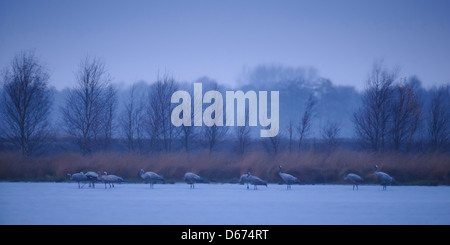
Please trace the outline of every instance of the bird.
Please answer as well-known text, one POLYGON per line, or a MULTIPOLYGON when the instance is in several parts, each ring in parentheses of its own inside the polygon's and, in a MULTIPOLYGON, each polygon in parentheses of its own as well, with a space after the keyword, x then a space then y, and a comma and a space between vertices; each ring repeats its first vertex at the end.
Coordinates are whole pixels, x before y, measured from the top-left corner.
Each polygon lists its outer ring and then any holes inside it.
POLYGON ((78 172, 80 173, 76 173, 71 175, 72 174, 67 174, 67 176, 68 176, 70 180, 78 182, 78 187, 81 188, 83 187, 81 185, 80 187, 80 182, 83 182, 87 180, 87 178, 85 174, 82 172, 78 172))
POLYGON ((203 178, 191 172, 187 172, 184 176, 184 179, 186 183, 190 184, 190 188, 195 188, 194 184, 198 182, 203 182, 203 178))
POLYGON ((389 184, 393 183, 395 180, 394 178, 387 174, 383 172, 379 172, 378 169, 378 165, 375 165, 375 170, 374 172, 377 177, 379 181, 383 186, 383 190, 387 190, 387 189, 386 185, 389 184))
POLYGON ((241 175, 241 176, 239 180, 239 183, 245 184, 246 182, 247 186, 247 189, 249 189, 249 184, 248 177, 247 179, 248 174, 245 174, 241 175))
POLYGON ((295 184, 296 183, 300 184, 300 183, 299 179, 289 174, 285 173, 282 172, 282 167, 283 166, 279 165, 279 169, 278 174, 287 185, 287 189, 291 189, 291 184, 295 184))
POLYGON ((150 182, 150 188, 153 188, 153 184, 157 182, 159 180, 164 182, 164 178, 160 175, 157 174, 153 172, 144 172, 143 168, 142 170, 141 168, 140 173, 141 178, 145 180, 150 182))
POLYGON ((89 171, 84 175, 86 176, 88 181, 89 181, 89 187, 95 188, 95 183, 98 179, 99 175, 95 172, 91 171, 89 171))
POLYGON ((344 179, 345 180, 351 181, 353 185, 353 190, 355 189, 355 185, 357 190, 359 189, 358 187, 359 183, 363 182, 364 180, 363 178, 358 175, 353 173, 349 173, 349 175, 348 173, 344 179))
POLYGON ((111 189, 111 186, 114 187, 114 183, 118 183, 123 182, 123 178, 120 177, 115 175, 107 175, 109 174, 105 171, 104 170, 104 175, 99 176, 99 180, 101 180, 104 184, 105 182, 105 190, 107 187, 106 183, 107 185, 108 183, 111 189))
POLYGON ((257 188, 257 185, 265 185, 267 188, 267 183, 266 181, 261 179, 258 177, 251 175, 251 174, 249 171, 247 174, 247 179, 250 184, 254 185, 254 190, 258 189, 257 188))

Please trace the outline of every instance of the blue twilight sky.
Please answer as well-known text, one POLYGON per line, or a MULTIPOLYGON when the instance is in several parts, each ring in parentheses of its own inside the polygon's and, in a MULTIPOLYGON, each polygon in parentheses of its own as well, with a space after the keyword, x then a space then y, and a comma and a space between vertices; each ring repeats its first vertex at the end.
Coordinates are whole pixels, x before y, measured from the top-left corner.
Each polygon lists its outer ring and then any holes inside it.
POLYGON ((82 57, 88 54, 102 58, 116 83, 128 84, 140 80, 153 81, 158 71, 168 71, 179 81, 192 81, 204 75, 234 87, 241 73, 260 64, 280 64, 293 67, 315 67, 321 76, 332 80, 335 84, 356 86, 359 90, 363 88, 365 79, 375 59, 383 58, 389 67, 400 66, 402 76, 417 75, 425 87, 450 82, 450 0, 375 0, 263 1, 259 0, 195 1, 123 1, 11 0, 0 0, 0 68, 6 67, 16 52, 32 49, 48 65, 52 76, 49 84, 59 89, 73 85, 75 72, 82 57))

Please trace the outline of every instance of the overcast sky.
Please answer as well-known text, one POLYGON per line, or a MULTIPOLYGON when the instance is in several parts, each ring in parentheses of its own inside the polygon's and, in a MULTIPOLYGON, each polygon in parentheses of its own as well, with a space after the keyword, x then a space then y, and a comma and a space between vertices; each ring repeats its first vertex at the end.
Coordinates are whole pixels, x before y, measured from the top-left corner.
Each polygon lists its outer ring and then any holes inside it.
POLYGON ((88 54, 102 58, 116 83, 128 84, 139 80, 154 81, 158 70, 171 72, 175 78, 182 81, 192 81, 204 75, 208 76, 222 83, 234 86, 238 77, 243 71, 261 64, 279 64, 295 67, 303 66, 316 68, 320 76, 331 79, 335 84, 355 86, 359 89, 363 88, 363 82, 375 59, 383 58, 388 66, 399 66, 403 76, 417 75, 426 87, 450 82, 450 1, 426 0, 328 1, 247 1, 243 0, 233 1, 122 1, 0 0, 0 67, 6 67, 16 52, 32 49, 48 65, 52 76, 49 84, 59 89, 73 85, 75 72, 82 57, 88 54))

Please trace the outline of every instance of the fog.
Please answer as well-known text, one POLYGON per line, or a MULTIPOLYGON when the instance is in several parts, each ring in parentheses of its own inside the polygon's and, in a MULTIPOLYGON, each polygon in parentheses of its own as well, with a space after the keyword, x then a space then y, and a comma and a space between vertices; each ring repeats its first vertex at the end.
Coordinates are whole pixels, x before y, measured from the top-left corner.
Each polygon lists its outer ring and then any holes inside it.
MULTIPOLYGON (((337 85, 332 81, 319 75, 317 69, 310 67, 294 67, 279 65, 260 65, 251 69, 247 69, 239 75, 238 86, 232 87, 219 83, 211 77, 204 76, 192 81, 177 80, 179 90, 192 91, 194 82, 201 82, 203 86, 203 93, 210 90, 217 90, 224 95, 226 90, 241 90, 245 92, 250 90, 259 91, 280 91, 280 135, 287 138, 287 129, 290 121, 297 127, 304 111, 304 106, 310 94, 314 95, 318 101, 314 116, 314 121, 309 138, 321 138, 321 128, 328 123, 337 122, 340 129, 340 138, 354 138, 354 126, 352 120, 353 114, 361 105, 361 92, 352 86, 337 85)), ((61 118, 61 108, 69 91, 67 88, 62 90, 54 90, 54 103, 52 113, 55 122, 59 122, 61 118)), ((418 77, 412 76, 405 79, 415 87, 424 106, 429 105, 430 89, 422 88, 422 83, 418 77)), ((118 90, 117 114, 123 111, 124 102, 129 99, 128 94, 132 85, 120 84, 115 84, 118 90)), ((134 83, 138 96, 147 97, 151 85, 157 78, 150 78, 146 80, 139 80, 134 83)), ((259 130, 252 130, 252 136, 257 138, 259 130)), ((361 83, 365 83, 365 79, 361 78, 361 83)), ((142 101, 148 104, 147 100, 142 101)))

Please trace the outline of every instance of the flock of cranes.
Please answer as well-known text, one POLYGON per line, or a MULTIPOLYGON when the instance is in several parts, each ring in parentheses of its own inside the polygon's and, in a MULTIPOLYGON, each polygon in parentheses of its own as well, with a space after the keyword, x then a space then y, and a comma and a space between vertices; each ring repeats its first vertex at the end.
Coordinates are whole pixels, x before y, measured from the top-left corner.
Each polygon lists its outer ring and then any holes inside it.
MULTIPOLYGON (((86 173, 81 172, 73 174, 68 174, 69 179, 78 183, 78 187, 81 188, 87 183, 89 183, 89 187, 95 188, 95 182, 99 181, 105 184, 105 190, 108 183, 110 188, 114 187, 114 183, 119 183, 123 182, 123 178, 115 175, 110 175, 105 171, 103 175, 100 175, 95 172, 90 171, 86 173), (85 183, 82 186, 81 183, 85 183)), ((251 172, 248 172, 240 177, 239 183, 247 184, 247 189, 249 189, 249 185, 253 185, 255 191, 258 185, 262 185, 267 187, 267 181, 251 174, 251 172)), ((151 171, 146 172, 141 168, 139 175, 144 181, 150 184, 150 188, 153 188, 153 185, 159 181, 165 183, 163 176, 151 171)), ((391 184, 395 181, 393 177, 383 172, 378 172, 378 165, 375 165, 375 169, 374 174, 376 175, 378 180, 383 187, 383 191, 387 189, 386 185, 391 184)), ((289 174, 282 172, 282 167, 280 164, 278 174, 279 176, 287 186, 287 189, 291 189, 291 184, 300 184, 299 179, 289 174)), ((184 181, 189 184, 191 189, 195 188, 195 183, 203 182, 203 178, 198 175, 188 171, 184 176, 184 181)), ((354 173, 349 173, 345 176, 344 180, 350 181, 353 185, 353 191, 356 187, 358 191, 358 185, 364 181, 362 177, 354 173)))
MULTIPOLYGON (((389 175, 383 172, 379 172, 378 169, 378 165, 375 165, 375 169, 374 173, 377 177, 378 180, 383 187, 383 191, 387 189, 387 184, 391 184, 395 182, 395 179, 389 175)), ((349 181, 352 182, 353 186, 353 189, 359 189, 357 186, 365 180, 360 176, 356 174, 352 173, 348 173, 344 179, 349 181)))
POLYGON ((100 175, 95 172, 90 171, 86 173, 86 174, 82 172, 77 173, 70 175, 72 174, 67 174, 70 180, 78 183, 78 187, 81 188, 85 185, 81 186, 80 183, 89 183, 89 187, 95 188, 95 182, 99 181, 104 183, 105 185, 105 190, 107 187, 107 183, 111 187, 109 188, 114 187, 114 183, 119 183, 123 182, 123 178, 120 177, 115 175, 108 175, 106 171, 105 171, 103 175, 100 175))

